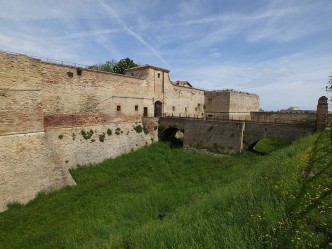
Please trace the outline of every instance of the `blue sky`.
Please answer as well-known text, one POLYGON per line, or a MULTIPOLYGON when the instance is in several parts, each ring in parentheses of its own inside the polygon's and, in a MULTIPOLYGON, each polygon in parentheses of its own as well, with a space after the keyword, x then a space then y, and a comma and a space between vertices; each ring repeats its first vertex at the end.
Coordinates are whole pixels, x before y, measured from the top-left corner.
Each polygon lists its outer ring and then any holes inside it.
POLYGON ((305 109, 315 109, 319 97, 326 94, 324 88, 332 69, 332 0, 166 0, 65 0, 0 0, 0 50, 8 51, 90 65, 104 62, 111 59, 131 58, 136 62, 171 69, 170 80, 186 80, 196 87, 206 89, 232 89, 259 94, 261 107, 265 110, 277 110, 295 106, 305 109))

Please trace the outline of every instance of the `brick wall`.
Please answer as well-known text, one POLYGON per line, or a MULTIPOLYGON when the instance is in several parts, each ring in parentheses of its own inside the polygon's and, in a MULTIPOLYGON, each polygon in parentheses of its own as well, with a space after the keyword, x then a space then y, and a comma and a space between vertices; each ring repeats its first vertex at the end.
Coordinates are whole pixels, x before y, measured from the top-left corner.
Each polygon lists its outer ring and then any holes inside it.
POLYGON ((55 163, 53 151, 47 146, 45 146, 47 143, 44 132, 27 134, 0 136, 0 213, 6 209, 6 205, 13 202, 26 203, 35 197, 38 192, 43 191, 48 191, 61 188, 61 187, 74 184, 74 182, 68 172, 58 164, 55 163))

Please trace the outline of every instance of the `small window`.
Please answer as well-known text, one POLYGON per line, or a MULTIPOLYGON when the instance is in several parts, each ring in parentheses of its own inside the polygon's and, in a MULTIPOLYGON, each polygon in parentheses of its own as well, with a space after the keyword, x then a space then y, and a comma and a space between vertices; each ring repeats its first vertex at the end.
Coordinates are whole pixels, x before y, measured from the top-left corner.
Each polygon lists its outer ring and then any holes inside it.
POLYGON ((199 109, 201 106, 201 104, 199 102, 197 106, 199 109))
POLYGON ((157 77, 160 78, 160 73, 159 74, 158 72, 157 77))
POLYGON ((195 110, 196 111, 199 109, 196 107, 195 110))
POLYGON ((185 107, 185 112, 187 112, 187 107, 185 107))
POLYGON ((175 106, 173 106, 172 109, 172 111, 175 111, 175 106))
POLYGON ((135 105, 135 111, 138 111, 138 105, 135 105))
POLYGON ((144 107, 143 112, 143 116, 146 117, 148 116, 148 108, 146 107, 144 107))
POLYGON ((117 111, 120 112, 121 110, 121 106, 119 105, 117 105, 117 111))

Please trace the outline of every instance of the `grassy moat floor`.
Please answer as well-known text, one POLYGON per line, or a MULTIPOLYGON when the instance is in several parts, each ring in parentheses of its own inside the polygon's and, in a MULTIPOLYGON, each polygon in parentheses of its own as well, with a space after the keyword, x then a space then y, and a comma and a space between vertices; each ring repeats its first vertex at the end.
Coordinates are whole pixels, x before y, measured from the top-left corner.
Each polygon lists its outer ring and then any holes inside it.
POLYGON ((78 249, 87 248, 229 248, 332 248, 332 147, 329 140, 329 135, 326 131, 305 138, 291 145, 271 152, 271 143, 265 146, 260 144, 263 153, 246 152, 228 157, 216 157, 179 149, 171 149, 167 144, 157 143, 132 153, 94 165, 76 168, 70 172, 78 185, 47 194, 40 194, 37 198, 26 205, 12 204, 7 212, 0 214, 0 248, 58 248, 78 249))

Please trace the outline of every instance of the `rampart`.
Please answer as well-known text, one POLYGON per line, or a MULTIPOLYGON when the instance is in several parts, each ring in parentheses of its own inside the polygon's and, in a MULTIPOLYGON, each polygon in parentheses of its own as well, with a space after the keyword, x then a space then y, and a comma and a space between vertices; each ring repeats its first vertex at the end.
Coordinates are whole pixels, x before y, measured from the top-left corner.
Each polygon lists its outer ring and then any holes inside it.
POLYGON ((248 93, 241 92, 230 90, 223 90, 221 91, 209 91, 205 92, 205 114, 207 119, 212 118, 238 120, 250 120, 250 113, 259 111, 259 98, 257 95, 248 93))

